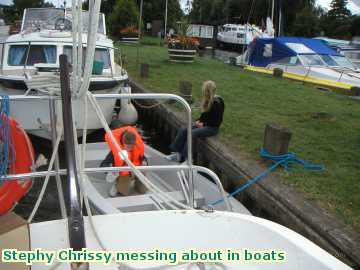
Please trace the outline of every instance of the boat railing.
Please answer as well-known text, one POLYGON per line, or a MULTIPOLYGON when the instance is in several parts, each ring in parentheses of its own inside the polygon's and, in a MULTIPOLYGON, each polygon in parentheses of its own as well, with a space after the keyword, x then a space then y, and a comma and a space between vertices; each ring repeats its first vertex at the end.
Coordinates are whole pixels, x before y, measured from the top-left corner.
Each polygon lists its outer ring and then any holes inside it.
MULTIPOLYGON (((192 155, 188 154, 187 164, 162 166, 155 165, 143 166, 135 166, 136 169, 140 171, 177 171, 186 170, 188 171, 189 191, 189 206, 193 208, 195 207, 195 197, 194 172, 201 172, 206 174, 214 181, 225 204, 227 210, 232 211, 231 206, 227 195, 218 176, 214 172, 204 167, 192 165, 192 155)), ((170 100, 174 100, 180 103, 186 109, 187 117, 187 147, 188 153, 192 153, 192 118, 191 109, 188 103, 180 96, 172 94, 156 94, 152 93, 150 94, 95 94, 93 95, 95 99, 105 100, 112 99, 141 99, 170 100)), ((22 179, 33 178, 46 177, 47 175, 59 177, 61 175, 67 175, 67 169, 60 169, 56 165, 55 170, 34 172, 23 174, 12 174, 1 177, 0 180, 9 180, 9 181, 22 179)), ((61 97, 57 95, 36 95, 32 96, 20 95, 13 95, 8 97, 12 101, 43 100, 49 100, 49 108, 54 108, 54 102, 61 99, 61 97)), ((88 168, 85 168, 77 173, 88 173, 115 172, 128 171, 133 169, 129 166, 125 166, 123 167, 88 168)), ((50 113, 50 117, 54 118, 54 112, 50 113)), ((56 119, 51 119, 55 123, 56 119)))

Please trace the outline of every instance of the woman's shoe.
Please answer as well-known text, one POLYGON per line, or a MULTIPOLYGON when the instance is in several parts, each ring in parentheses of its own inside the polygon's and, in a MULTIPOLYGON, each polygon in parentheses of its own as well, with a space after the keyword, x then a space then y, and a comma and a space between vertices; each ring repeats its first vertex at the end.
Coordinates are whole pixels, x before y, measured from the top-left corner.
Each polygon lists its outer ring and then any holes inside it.
POLYGON ((179 162, 181 158, 179 153, 177 152, 175 152, 171 154, 164 157, 169 161, 178 162, 179 162))
POLYGON ((109 196, 112 197, 116 197, 118 193, 117 187, 115 182, 111 187, 109 191, 109 196))
POLYGON ((106 182, 110 183, 114 183, 117 178, 118 178, 119 174, 120 173, 114 172, 108 172, 106 176, 106 182))

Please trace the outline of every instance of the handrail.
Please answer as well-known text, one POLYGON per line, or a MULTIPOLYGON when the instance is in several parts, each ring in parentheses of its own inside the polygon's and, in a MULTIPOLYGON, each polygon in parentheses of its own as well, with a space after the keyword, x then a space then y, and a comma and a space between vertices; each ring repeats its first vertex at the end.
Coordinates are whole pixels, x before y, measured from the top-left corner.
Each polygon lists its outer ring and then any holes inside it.
POLYGON ((69 67, 66 55, 62 54, 59 58, 60 64, 60 73, 61 81, 60 79, 62 102, 62 106, 63 120, 66 163, 67 171, 67 179, 69 187, 69 210, 68 225, 73 230, 69 230, 69 235, 70 247, 77 251, 79 251, 86 247, 85 239, 84 224, 80 199, 80 192, 78 176, 78 172, 76 164, 74 135, 73 125, 71 96, 69 72, 69 67))
MULTIPOLYGON (((180 168, 184 169, 188 169, 189 175, 189 182, 190 192, 189 196, 190 200, 190 206, 194 208, 194 189, 193 172, 195 167, 192 163, 192 125, 191 127, 192 121, 191 109, 188 103, 181 97, 177 95, 173 94, 156 94, 150 93, 152 94, 94 94, 93 96, 97 99, 157 99, 162 100, 166 99, 178 101, 184 106, 187 111, 187 147, 188 153, 187 166, 180 168)), ((12 100, 47 100, 51 99, 60 100, 61 97, 57 96, 42 95, 38 96, 14 95, 9 97, 11 101, 12 100)), ((127 169, 128 171, 130 167, 122 167, 127 169)), ((217 182, 221 182, 214 179, 216 183, 217 182)), ((39 178, 39 173, 33 173, 38 175, 39 178)), ((9 179, 8 175, 5 179, 9 179)), ((84 172, 87 172, 85 168, 84 172)))
MULTIPOLYGON (((13 174, 5 176, 0 177, 0 180, 15 181, 21 179, 33 178, 35 180, 40 180, 41 177, 44 177, 49 174, 51 176, 60 176, 68 174, 66 169, 60 169, 57 171, 42 171, 29 173, 17 174, 13 174)), ((227 196, 224 196, 225 192, 222 185, 220 180, 216 174, 208 168, 200 166, 193 165, 193 169, 196 171, 205 173, 209 175, 215 182, 224 200, 228 210, 231 211, 231 205, 227 196)), ((149 165, 147 166, 136 166, 137 169, 144 172, 149 171, 179 171, 183 170, 188 169, 188 165, 149 165)), ((116 172, 129 171, 131 168, 128 166, 123 166, 121 167, 103 167, 99 168, 93 167, 84 168, 83 172, 87 174, 94 174, 101 173, 116 172)))

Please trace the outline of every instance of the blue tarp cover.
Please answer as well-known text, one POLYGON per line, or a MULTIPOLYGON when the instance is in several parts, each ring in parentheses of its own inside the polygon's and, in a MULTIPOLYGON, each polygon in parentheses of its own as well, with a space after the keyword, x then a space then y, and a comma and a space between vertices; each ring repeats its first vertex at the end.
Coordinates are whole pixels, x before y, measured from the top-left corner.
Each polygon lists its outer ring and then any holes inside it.
POLYGON ((277 38, 259 38, 254 40, 249 46, 250 51, 249 62, 250 65, 264 67, 271 63, 275 62, 283 58, 304 54, 336 55, 340 55, 336 51, 331 48, 322 41, 321 40, 305 38, 287 37, 281 37, 277 38))

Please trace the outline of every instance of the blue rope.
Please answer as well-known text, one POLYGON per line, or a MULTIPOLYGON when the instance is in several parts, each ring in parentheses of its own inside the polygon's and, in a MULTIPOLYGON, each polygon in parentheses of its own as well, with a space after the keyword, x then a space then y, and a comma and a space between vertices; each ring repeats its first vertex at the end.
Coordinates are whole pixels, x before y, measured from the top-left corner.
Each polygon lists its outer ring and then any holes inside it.
POLYGON ((0 110, 0 139, 2 143, 2 148, 0 152, 0 176, 6 176, 9 166, 13 161, 15 157, 13 149, 11 142, 10 116, 10 101, 8 95, 1 95, 0 110))
MULTIPOLYGON (((270 173, 274 170, 279 166, 282 166, 286 171, 291 172, 296 171, 292 167, 293 164, 298 164, 302 165, 302 169, 305 170, 320 171, 324 171, 325 169, 324 165, 311 163, 304 160, 300 159, 293 153, 289 153, 282 155, 276 156, 272 155, 267 151, 265 149, 261 149, 260 154, 261 158, 262 157, 270 160, 275 163, 269 167, 263 172, 259 175, 250 180, 246 183, 238 188, 227 196, 229 197, 233 197, 253 184, 259 181, 270 173)), ((223 202, 223 199, 221 199, 216 201, 209 204, 209 205, 214 206, 223 202)))

